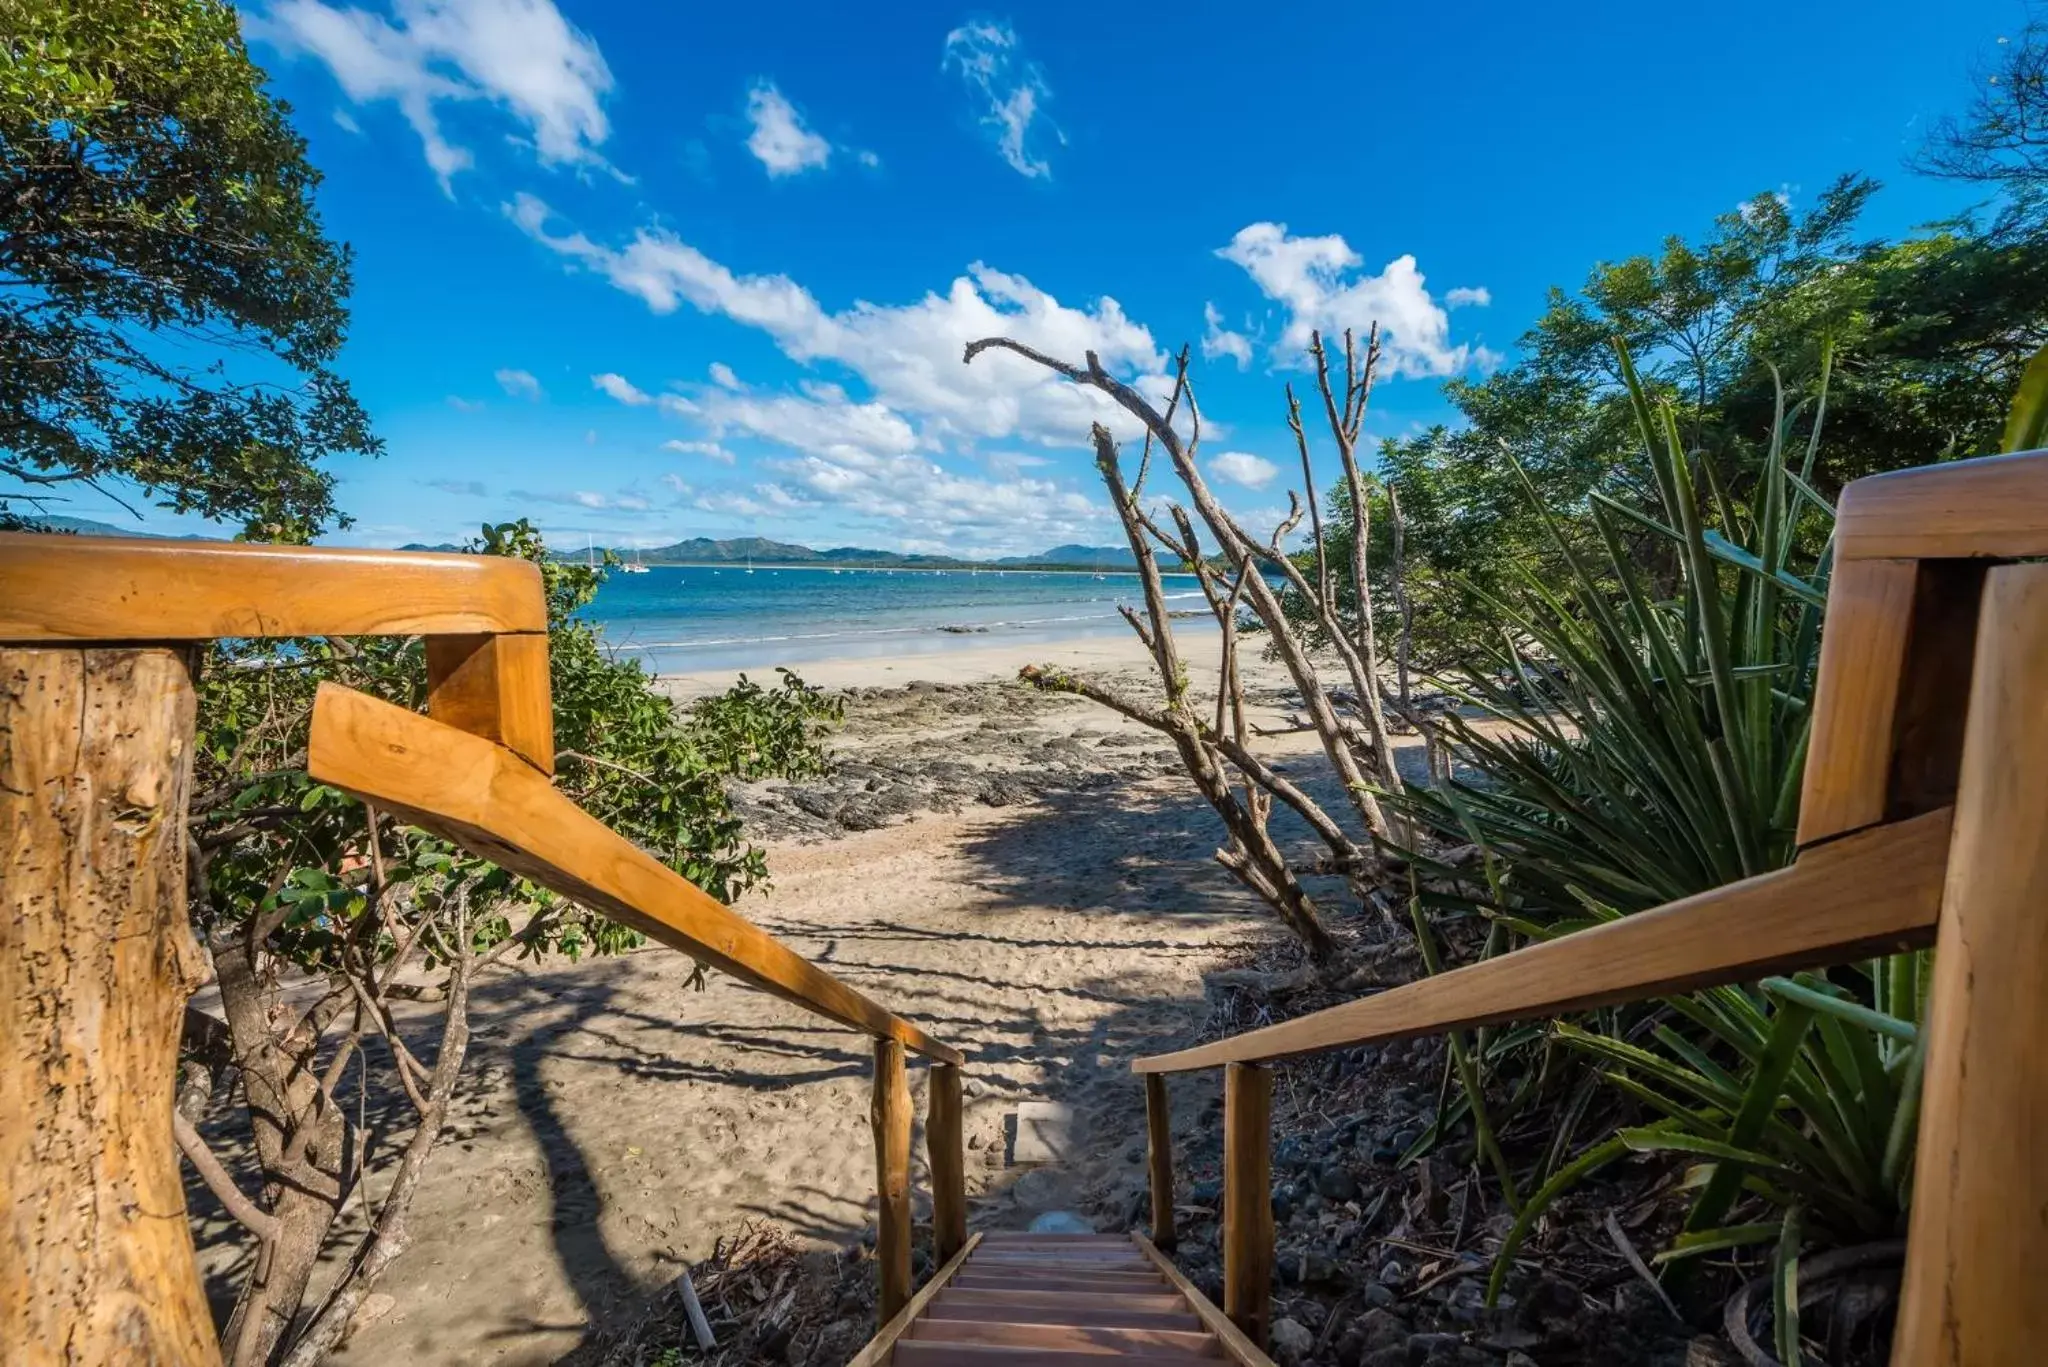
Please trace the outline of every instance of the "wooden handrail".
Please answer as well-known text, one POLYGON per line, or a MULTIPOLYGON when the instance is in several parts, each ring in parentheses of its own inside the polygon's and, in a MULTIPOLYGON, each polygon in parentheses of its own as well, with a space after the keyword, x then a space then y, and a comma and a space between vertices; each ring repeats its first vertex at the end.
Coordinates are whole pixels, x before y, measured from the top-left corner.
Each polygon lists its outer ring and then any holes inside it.
POLYGON ((1576 1011, 1930 943, 1938 918, 1949 843, 1950 811, 1944 810, 1860 833, 1806 852, 1793 866, 1282 1023, 1190 1049, 1135 1060, 1137 1073, 1169 1073, 1236 1063, 1263 1062, 1313 1052, 1576 1011))
MULTIPOLYGON (((47 790, 83 791, 121 819, 85 823, 127 837, 140 833, 179 857, 194 736, 191 652, 166 646, 215 638, 398 635, 425 637, 429 717, 326 683, 316 693, 307 771, 775 995, 876 1039, 875 1120, 885 1209, 877 1261, 894 1270, 883 1286, 885 1307, 909 1294, 909 1102, 901 1058, 906 1047, 934 1061, 930 1153, 941 1257, 967 1241, 959 1053, 799 955, 583 811, 549 782, 554 756, 545 592, 538 566, 508 557, 0 533, 0 653, 8 654, 11 754, 21 779, 45 759, 65 781, 35 779, 4 795, 17 836, 41 819, 47 790), (94 724, 138 704, 161 709, 164 725, 94 724), (162 810, 168 822, 130 821, 135 810, 162 810)), ((34 841, 47 856, 7 889, 34 916, 0 916, 0 978, 54 957, 18 932, 51 924, 50 899, 74 914, 81 934, 103 937, 100 912, 132 903, 151 918, 144 932, 121 936, 122 969, 96 980, 137 1008, 124 1017, 86 991, 6 993, 8 1003, 34 1002, 34 1028, 1 1032, 21 1047, 0 1053, 0 1101, 15 1101, 12 1133, 41 1134, 76 1099, 141 1097, 116 1169, 145 1173, 157 1195, 77 1166, 109 1213, 87 1221, 73 1192, 58 1203, 70 1214, 7 1227, 8 1243, 27 1255, 0 1269, 0 1340, 56 1341, 38 1328, 49 1305, 62 1322, 75 1304, 123 1306, 137 1265, 156 1270, 147 1325, 127 1315, 89 1330, 88 1357, 113 1340, 167 1362, 217 1363, 187 1227, 157 1217, 177 1202, 168 1069, 139 1061, 173 1057, 196 951, 188 945, 181 862, 162 886, 111 860, 103 896, 74 895, 65 878, 80 872, 74 811, 64 838, 34 841), (53 1041, 61 1038, 81 1080, 51 1087, 53 1041), (113 1035, 86 1048, 73 1041, 111 1027, 113 1035)), ((10 1189, 20 1151, 0 1144, 0 1193, 10 1189)))
POLYGON ((100 642, 198 640, 219 638, 546 632, 546 600, 537 566, 512 557, 216 542, 75 537, 30 533, 0 533, 0 642, 100 642))
MULTIPOLYGON (((1229 1101, 1267 1061, 1318 1051, 1584 1010, 1938 942, 1935 980, 1923 1022, 1925 1057, 1913 1209, 1893 1367, 1985 1367, 2020 1360, 2048 1339, 2048 1307, 2034 1283, 2048 1252, 2048 1129, 2039 1116, 2048 1067, 2048 763, 2048 564, 1998 564, 2048 556, 2048 450, 1879 475, 1850 484, 1841 500, 1802 795, 1798 858, 1791 867, 1242 1036, 1134 1062, 1148 1082, 1148 1110, 1164 1115, 1163 1074, 1226 1065, 1226 1154, 1226 1209, 1243 1214, 1264 1206, 1265 1117, 1257 1105, 1229 1101)), ((1224 1282, 1243 1296, 1245 1329, 1260 1329, 1270 1234, 1225 1230, 1224 1282)), ((1170 1163, 1155 1153, 1155 1200, 1170 1187, 1170 1163)))
POLYGON ((963 1056, 807 960, 582 810, 527 762, 483 738, 338 685, 323 683, 316 694, 307 764, 309 775, 466 846, 504 866, 786 1000, 940 1062, 960 1064, 963 1056))
POLYGON ((1928 559, 1984 558, 2017 559, 2048 555, 2048 451, 2032 451, 1907 469, 1866 477, 1847 485, 1838 504, 1835 537, 1836 558, 1840 561, 1879 558, 1928 559))

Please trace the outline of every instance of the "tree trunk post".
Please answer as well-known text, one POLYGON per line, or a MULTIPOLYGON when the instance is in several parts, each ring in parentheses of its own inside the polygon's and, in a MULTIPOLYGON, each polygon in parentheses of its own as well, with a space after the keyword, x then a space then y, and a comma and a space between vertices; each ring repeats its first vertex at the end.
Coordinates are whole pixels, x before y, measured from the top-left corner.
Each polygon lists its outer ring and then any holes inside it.
POLYGON ((217 1367, 220 1358, 194 1255, 172 1122, 184 1004, 205 973, 186 913, 186 819, 196 718, 190 656, 176 648, 0 647, 0 1354, 11 1367, 118 1364, 217 1367))
POLYGON ((912 1112, 902 1043, 881 1037, 875 1041, 875 1068, 871 1118, 877 1158, 878 1224, 877 1250, 879 1323, 886 1324, 910 1300, 912 1227, 909 1190, 912 1112))
POLYGON ((2042 1268, 2048 1265, 2048 766, 2048 564, 1994 568, 1986 578, 1928 1018, 1914 1197, 1900 1315, 1891 1361, 1901 1367, 1982 1367, 2028 1360, 2048 1341, 2048 1297, 2042 1294, 2042 1268))
POLYGON ((1169 1102, 1165 1074, 1147 1073, 1144 1078, 1146 1103, 1151 1214, 1151 1241, 1162 1251, 1172 1251, 1177 1241, 1174 1210, 1173 1163, 1171 1143, 1169 1102))
POLYGON ((1266 1346, 1271 1325, 1270 1298, 1275 1239, 1271 1197, 1270 1133, 1271 1073, 1264 1065, 1231 1063, 1225 1067, 1225 1107, 1223 1252, 1224 1312, 1258 1347, 1266 1346))
POLYGON ((936 1063, 930 1067, 926 1139, 933 1189, 934 1264, 941 1267, 966 1244, 966 1210, 963 1106, 961 1070, 956 1064, 936 1063))

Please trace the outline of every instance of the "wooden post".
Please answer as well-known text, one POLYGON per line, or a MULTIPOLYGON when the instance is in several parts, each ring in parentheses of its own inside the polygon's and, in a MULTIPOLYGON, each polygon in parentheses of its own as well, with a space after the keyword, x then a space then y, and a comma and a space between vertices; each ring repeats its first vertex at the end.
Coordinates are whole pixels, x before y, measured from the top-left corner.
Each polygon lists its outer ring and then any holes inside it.
POLYGON ((877 1256, 879 1286, 878 1309, 880 1323, 887 1324, 911 1296, 911 1221, 909 1182, 912 1113, 902 1043, 881 1037, 875 1041, 875 1071, 871 1118, 877 1156, 878 1223, 877 1256))
POLYGON ((1986 577, 1929 1012, 1914 1197, 1900 1315, 1891 1361, 1901 1367, 1983 1367, 2032 1360, 2048 1340, 2048 1299, 2041 1280, 2048 1263, 2048 564, 1999 567, 1986 577))
POLYGON ((1257 1346, 1265 1347, 1270 1329, 1270 1297, 1275 1238, 1271 1199, 1270 1142, 1271 1074, 1263 1064, 1230 1063, 1225 1068, 1225 1109, 1223 1250, 1224 1312, 1257 1346))
POLYGON ((187 655, 178 649, 0 648, 0 1356, 11 1367, 82 1363, 202 1365, 221 1362, 195 1262, 172 1127, 177 1054, 184 1005, 205 969, 187 921, 185 828, 196 704, 187 655))
POLYGON ((1170 1252, 1177 1240, 1174 1211, 1173 1164, 1171 1144, 1169 1103, 1165 1075, 1154 1073, 1144 1076, 1146 1102, 1151 1210, 1151 1240, 1156 1247, 1170 1252))
POLYGON ((926 1140, 933 1187, 934 1254, 937 1265, 945 1265, 966 1243, 966 1205, 963 1111, 961 1071, 958 1065, 936 1062, 930 1066, 926 1140))
POLYGON ((546 633, 431 635, 425 642, 429 687, 428 710, 432 718, 507 747, 543 773, 554 773, 554 757, 548 642, 546 633))

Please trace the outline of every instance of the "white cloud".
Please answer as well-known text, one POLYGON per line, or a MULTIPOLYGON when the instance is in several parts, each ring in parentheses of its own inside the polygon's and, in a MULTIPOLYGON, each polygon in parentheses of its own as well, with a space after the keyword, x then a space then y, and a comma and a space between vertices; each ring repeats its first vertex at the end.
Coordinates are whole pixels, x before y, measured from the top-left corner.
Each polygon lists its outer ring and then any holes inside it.
POLYGON ((495 371, 494 378, 507 395, 536 401, 544 397, 544 391, 540 383, 534 375, 522 369, 502 368, 495 371))
POLYGON ((1274 463, 1254 454, 1236 451, 1227 451, 1209 459, 1207 465, 1217 477, 1250 489, 1263 489, 1280 471, 1274 463))
POLYGON ((645 406, 653 401, 650 395, 633 384, 622 375, 608 372, 591 376, 594 387, 619 402, 628 406, 645 406))
POLYGON ((1286 326, 1274 350, 1276 360, 1297 365, 1314 329, 1333 337, 1349 326, 1361 335, 1375 320, 1380 324, 1384 362, 1394 374, 1418 377, 1451 375, 1472 365, 1488 366, 1499 359, 1484 349, 1449 342, 1449 314, 1431 297, 1413 254, 1396 257, 1378 274, 1359 274, 1362 261, 1341 236, 1294 237, 1283 223, 1261 222, 1244 227, 1218 255, 1244 268, 1267 297, 1287 309, 1286 326))
MULTIPOLYGON (((789 358, 805 364, 835 361, 865 381, 878 405, 918 420, 922 444, 935 446, 975 439, 1024 438, 1065 447, 1085 442, 1090 423, 1099 419, 1126 433, 1134 426, 1104 395, 1068 382, 1017 356, 995 353, 963 366, 964 344, 990 335, 1008 335, 1057 357, 1076 358, 1093 349, 1108 369, 1163 397, 1166 360, 1147 329, 1129 319, 1115 299, 1104 297, 1088 308, 1069 307, 1024 279, 976 262, 946 290, 906 305, 886 306, 860 301, 837 313, 827 312, 805 288, 785 275, 738 275, 661 228, 643 228, 616 250, 594 242, 581 232, 553 233, 548 205, 522 193, 505 210, 532 237, 666 315, 684 303, 766 332, 789 358)), ((691 398, 662 397, 668 412, 685 415, 710 402, 709 393, 691 398)))
POLYGON ((885 543, 938 537, 957 547, 1005 553, 1105 535, 1112 525, 1099 488, 1029 473, 1029 457, 981 458, 979 442, 1035 443, 1068 450, 1085 446, 1092 421, 1132 435, 1136 425, 1102 394, 1066 381, 1013 354, 995 352, 963 365, 966 342, 1005 334, 1055 356, 1077 359, 1092 350, 1108 368, 1162 402, 1170 386, 1166 358, 1147 331, 1107 297, 1082 306, 1066 304, 1025 280, 978 263, 944 289, 896 306, 859 301, 833 312, 787 275, 740 275, 661 228, 644 228, 616 247, 559 224, 545 202, 523 195, 505 210, 535 240, 663 314, 688 306, 759 330, 812 377, 789 389, 749 388, 723 363, 709 367, 709 379, 654 396, 663 414, 690 425, 710 445, 741 435, 788 451, 758 462, 771 481, 740 490, 704 491, 697 506, 732 516, 816 515, 885 543), (981 462, 973 471, 956 468, 954 456, 981 462))
POLYGON ((446 396, 446 401, 449 406, 459 412, 472 413, 483 410, 485 406, 481 401, 474 401, 458 395, 450 395, 446 396))
POLYGON ((693 454, 729 466, 736 463, 736 455, 715 441, 671 439, 662 443, 662 449, 681 454, 693 454))
POLYGON ((662 474, 661 481, 665 486, 678 495, 688 495, 693 487, 675 473, 670 472, 662 474))
POLYGON ((1201 347, 1204 358, 1230 357, 1235 360, 1240 372, 1248 367, 1252 359, 1252 344, 1249 336, 1223 328, 1223 317, 1213 303, 1205 303, 1204 315, 1205 329, 1201 347))
POLYGON ((1487 307, 1491 305, 1490 291, 1484 287, 1456 287, 1446 292, 1445 305, 1450 308, 1469 306, 1487 307))
POLYGON ((614 81, 594 40, 567 22, 551 0, 394 0, 391 17, 314 0, 275 0, 267 9, 244 17, 250 36, 323 60, 350 99, 359 105, 385 100, 394 102, 422 141, 426 159, 447 190, 456 174, 475 165, 472 152, 450 140, 442 128, 441 107, 450 103, 485 102, 509 112, 544 164, 605 165, 598 151, 611 131, 602 104, 614 81))
POLYGON ((334 123, 344 131, 354 135, 362 135, 362 129, 355 119, 345 110, 338 108, 331 112, 334 123))
POLYGON ((828 164, 832 149, 831 143, 808 128, 795 108, 772 82, 759 82, 749 91, 747 115, 752 129, 745 146, 762 163, 771 178, 794 175, 813 168, 823 168, 828 164))
POLYGON ((513 489, 508 492, 511 499, 522 502, 537 502, 607 511, 641 512, 650 509, 651 503, 643 496, 627 491, 611 495, 589 490, 557 491, 540 491, 513 489))
MULTIPOLYGON (((1022 56, 1020 41, 1011 25, 979 20, 951 31, 945 40, 942 70, 957 71, 969 89, 988 105, 979 120, 994 132, 998 151, 1012 168, 1029 178, 1050 177, 1050 163, 1029 150, 1032 123, 1039 116, 1041 103, 1052 95, 1039 67, 1022 56)), ((1055 126, 1051 134, 1063 145, 1065 138, 1055 126)))

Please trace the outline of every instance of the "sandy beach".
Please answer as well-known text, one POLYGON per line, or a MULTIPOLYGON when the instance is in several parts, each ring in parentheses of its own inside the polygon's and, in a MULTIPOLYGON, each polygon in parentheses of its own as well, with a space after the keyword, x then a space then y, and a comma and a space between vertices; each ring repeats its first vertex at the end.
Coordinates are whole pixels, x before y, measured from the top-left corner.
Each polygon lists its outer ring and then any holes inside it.
MULTIPOLYGON (((985 640, 971 635, 943 650, 897 658, 872 656, 811 661, 794 668, 806 682, 829 689, 904 687, 914 681, 958 685, 1009 681, 1027 664, 1045 664, 1078 671, 1124 673, 1150 670, 1150 658, 1133 633, 1126 631, 1079 636, 1054 642, 985 640)), ((674 697, 687 700, 726 690, 745 671, 758 678, 773 671, 723 669, 698 672, 675 672, 661 676, 674 697)), ((1213 652, 1214 629, 1203 622, 1176 623, 1194 658, 1192 668, 1206 667, 1213 678, 1216 664, 1204 656, 1213 652)))
MULTIPOLYGON (((735 804, 767 851, 774 886, 744 899, 740 909, 873 997, 919 1022, 966 1053, 973 1224, 1019 1227, 1044 1208, 1073 1208, 1117 1226, 1142 1188, 1142 1102, 1128 1060, 1190 1038, 1209 1014, 1203 979, 1273 932, 1257 907, 1211 858, 1222 830, 1157 737, 1080 698, 1042 693, 1014 681, 1017 667, 1032 660, 1086 670, 1156 693, 1136 642, 1100 636, 1053 647, 967 646, 899 668, 872 658, 807 667, 806 678, 851 692, 833 776, 807 786, 767 782, 734 791, 735 804), (1078 1161, 1049 1169, 1008 1165, 1005 1127, 1023 1100, 1056 1100, 1074 1108, 1078 1161)), ((692 991, 688 959, 658 946, 618 958, 510 967, 476 991, 470 1073, 411 1219, 417 1242, 391 1271, 337 1362, 539 1366, 577 1347, 591 1326, 616 1321, 747 1219, 765 1216, 822 1245, 845 1246, 873 1223, 868 1042, 722 976, 692 991)), ((217 1217, 204 1230, 205 1255, 216 1274, 249 1254, 217 1217)), ((686 698, 726 681, 687 676, 671 683, 686 698)), ((1193 1110, 1205 1100, 1199 1083, 1176 1100, 1193 1110)), ((929 1200, 919 1136, 917 1200, 929 1200)), ((1277 719, 1285 698, 1265 683, 1277 719)))

